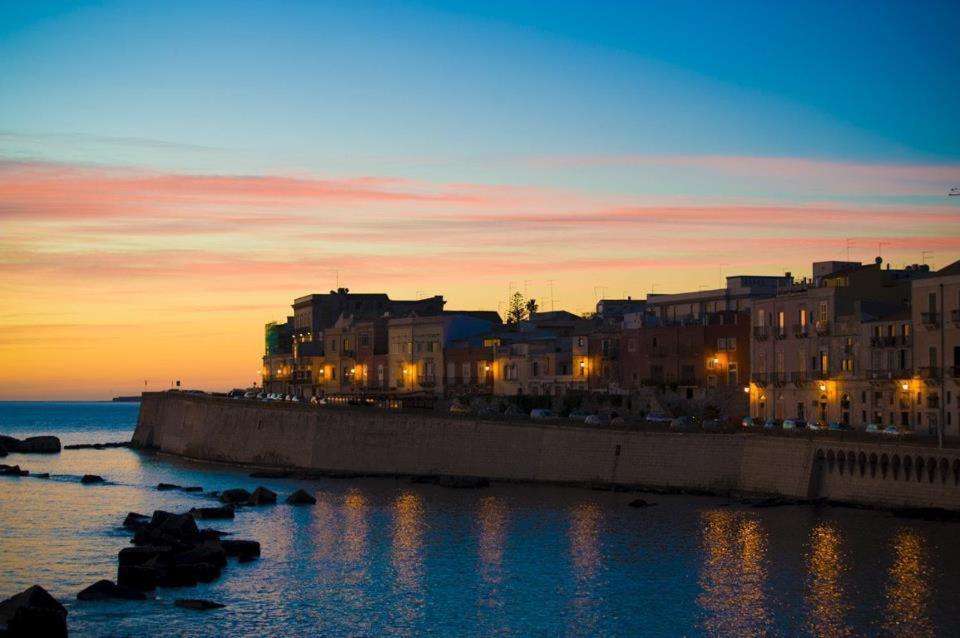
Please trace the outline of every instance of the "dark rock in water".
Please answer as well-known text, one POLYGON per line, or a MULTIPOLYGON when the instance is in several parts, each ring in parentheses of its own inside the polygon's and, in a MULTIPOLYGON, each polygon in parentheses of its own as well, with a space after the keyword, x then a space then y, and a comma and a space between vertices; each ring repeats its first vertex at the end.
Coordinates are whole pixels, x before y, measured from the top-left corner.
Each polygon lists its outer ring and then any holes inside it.
POLYGON ((778 496, 774 496, 755 500, 751 500, 745 501, 745 504, 749 504, 756 508, 767 508, 796 505, 802 502, 796 499, 778 496))
POLYGON ((462 489, 473 489, 487 487, 489 486, 489 479, 477 477, 441 475, 437 479, 436 485, 443 487, 462 489))
POLYGON ((224 604, 202 599, 176 599, 174 603, 176 606, 189 609, 200 610, 207 610, 225 608, 224 604))
POLYGON ((203 507, 191 509, 189 513, 197 519, 233 519, 235 516, 235 511, 232 505, 225 505, 220 507, 203 507))
POLYGON ((289 471, 259 471, 250 473, 249 476, 253 478, 270 478, 272 479, 287 478, 293 474, 289 471))
POLYGON ((82 477, 80 482, 83 484, 90 484, 105 483, 104 479, 100 476, 87 474, 82 477))
POLYGON ((203 490, 202 486, 188 486, 182 488, 182 491, 189 493, 202 492, 203 490))
POLYGON ((646 499, 638 498, 627 504, 631 507, 638 508, 643 508, 650 507, 656 505, 656 503, 652 503, 645 500, 646 499))
POLYGON ((238 562, 241 563, 247 563, 255 561, 258 557, 257 556, 247 555, 242 555, 238 557, 238 562))
POLYGON ((125 565, 121 564, 118 568, 118 576, 117 581, 118 585, 141 591, 149 591, 155 589, 158 581, 158 577, 162 575, 157 557, 155 557, 145 562, 135 565, 125 565))
POLYGON ((154 513, 149 525, 162 533, 171 535, 182 541, 188 541, 198 538, 199 531, 193 516, 189 514, 175 514, 157 510, 154 513))
POLYGON ((296 505, 311 505, 316 504, 317 499, 302 489, 298 489, 287 497, 285 501, 287 504, 296 505))
POLYGON ((35 453, 53 454, 61 452, 61 443, 58 437, 52 436, 38 436, 36 437, 30 437, 20 442, 16 451, 22 453, 35 453))
POLYGON ((251 495, 247 490, 240 488, 233 488, 235 489, 224 490, 219 496, 219 500, 222 502, 236 505, 237 504, 243 504, 248 502, 251 496, 251 495))
POLYGON ((173 564, 178 565, 206 563, 218 567, 224 567, 227 563, 227 554, 219 540, 207 540, 189 549, 173 554, 172 559, 173 564))
POLYGON ((131 442, 127 441, 117 441, 119 442, 95 443, 73 444, 63 446, 63 449, 71 450, 84 449, 96 449, 98 450, 114 448, 131 447, 131 442))
POLYGON ((113 599, 142 600, 146 599, 146 595, 139 591, 126 587, 119 586, 109 580, 104 579, 97 582, 81 591, 77 595, 78 600, 91 601, 113 599))
POLYGON ((173 564, 158 572, 158 578, 157 585, 164 587, 183 587, 195 585, 199 582, 210 582, 220 575, 220 568, 206 563, 187 563, 185 564, 173 564))
POLYGON ((67 610, 43 588, 35 585, 0 603, 0 625, 6 624, 6 631, 1 634, 7 638, 25 638, 29 637, 58 638, 67 636, 67 610))
POLYGON ((211 528, 204 528, 200 530, 200 540, 218 540, 226 536, 230 536, 231 533, 218 530, 211 528))
POLYGON ((436 484, 439 478, 438 476, 432 475, 418 475, 410 478, 410 482, 414 484, 436 484))
POLYGON ((164 483, 160 482, 157 486, 156 490, 161 491, 180 490, 181 486, 174 484, 164 483))
POLYGON ((13 437, 8 436, 4 435, 0 435, 0 444, 3 448, 9 452, 14 452, 18 451, 20 440, 13 437))
POLYGON ((130 512, 124 520, 123 527, 130 529, 138 529, 145 526, 149 523, 150 519, 148 516, 134 512, 130 512))
POLYGON ((0 465, 0 475, 15 476, 25 476, 29 475, 29 470, 22 470, 19 465, 0 465))
POLYGON ((262 486, 258 486, 250 496, 248 503, 251 505, 275 504, 277 499, 277 494, 274 492, 262 486))
POLYGON ((32 475, 34 478, 47 479, 51 476, 50 475, 49 473, 44 472, 42 473, 36 473, 32 475))
POLYGON ((4 457, 8 455, 8 452, 6 448, 2 445, 0 445, 0 457, 4 457))
POLYGON ((227 556, 260 556, 260 545, 258 541, 244 540, 221 540, 220 543, 227 556))
POLYGON ((170 546, 140 546, 138 547, 129 547, 121 549, 118 555, 118 561, 121 566, 130 565, 142 565, 158 557, 169 557, 174 549, 170 546))

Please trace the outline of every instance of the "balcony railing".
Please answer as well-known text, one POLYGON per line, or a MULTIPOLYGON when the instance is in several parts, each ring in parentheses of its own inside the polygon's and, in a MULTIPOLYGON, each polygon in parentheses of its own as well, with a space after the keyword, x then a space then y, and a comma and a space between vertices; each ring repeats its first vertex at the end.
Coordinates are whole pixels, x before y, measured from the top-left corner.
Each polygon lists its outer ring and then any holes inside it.
POLYGON ((771 380, 774 384, 781 385, 785 382, 787 377, 786 373, 782 372, 775 372, 771 374, 771 380))
POLYGON ((898 338, 894 336, 872 336, 871 339, 871 346, 876 347, 894 347, 898 345, 898 338))
POLYGON ((940 374, 940 368, 933 366, 926 367, 921 367, 919 370, 921 377, 927 379, 934 379, 939 378, 940 374))
POLYGON ((418 384, 422 387, 434 387, 436 384, 436 375, 419 375, 418 378, 418 384))
POLYGON ((928 328, 937 328, 940 324, 940 312, 926 312, 921 314, 921 321, 924 326, 928 328))
POLYGON ((768 373, 762 372, 751 372, 751 381, 761 384, 766 384, 769 379, 768 373))
POLYGON ((782 340, 787 338, 787 331, 783 328, 777 327, 774 332, 775 339, 782 340))
POLYGON ((809 326, 806 324, 793 324, 793 331, 795 338, 807 338, 809 335, 809 326))
POLYGON ((753 329, 753 335, 756 340, 766 340, 769 336, 769 327, 765 326, 754 326, 753 329))
POLYGON ((799 385, 804 383, 808 380, 809 376, 806 372, 795 371, 790 373, 790 381, 794 383, 799 385))
POLYGON ((829 321, 823 321, 819 320, 815 322, 815 329, 817 334, 823 336, 830 334, 830 325, 829 321))

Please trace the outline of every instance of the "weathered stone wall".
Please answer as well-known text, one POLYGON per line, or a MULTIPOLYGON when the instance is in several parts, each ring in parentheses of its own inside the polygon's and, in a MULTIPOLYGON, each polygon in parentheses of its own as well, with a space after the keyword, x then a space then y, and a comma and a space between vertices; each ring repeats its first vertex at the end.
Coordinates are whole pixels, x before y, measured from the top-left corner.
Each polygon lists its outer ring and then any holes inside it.
POLYGON ((307 405, 262 403, 169 393, 144 394, 134 441, 138 445, 196 459, 271 467, 381 474, 445 474, 527 481, 612 483, 695 490, 773 494, 795 497, 825 497, 867 505, 960 508, 960 452, 902 445, 843 443, 815 439, 751 435, 630 432, 571 425, 448 417, 431 413, 404 413, 381 410, 322 408, 307 405), (917 480, 916 458, 924 458, 923 480, 917 480), (863 453, 863 473, 857 461, 851 474, 848 458, 858 459, 863 453), (911 458, 910 478, 906 478, 903 459, 911 458), (935 473, 930 479, 928 459, 934 459, 935 473), (845 459, 842 473, 837 460, 841 450, 845 459))

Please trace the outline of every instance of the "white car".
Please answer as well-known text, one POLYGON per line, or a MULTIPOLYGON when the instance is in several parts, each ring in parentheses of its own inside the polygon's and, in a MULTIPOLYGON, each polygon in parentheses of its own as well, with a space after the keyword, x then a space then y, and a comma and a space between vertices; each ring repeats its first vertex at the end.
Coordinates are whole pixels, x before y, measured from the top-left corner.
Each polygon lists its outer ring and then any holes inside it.
POLYGON ((881 426, 875 423, 871 423, 866 425, 865 431, 868 433, 879 433, 881 429, 881 426))
POLYGON ((536 408, 530 411, 530 419, 547 419, 556 418, 556 414, 550 409, 536 408))

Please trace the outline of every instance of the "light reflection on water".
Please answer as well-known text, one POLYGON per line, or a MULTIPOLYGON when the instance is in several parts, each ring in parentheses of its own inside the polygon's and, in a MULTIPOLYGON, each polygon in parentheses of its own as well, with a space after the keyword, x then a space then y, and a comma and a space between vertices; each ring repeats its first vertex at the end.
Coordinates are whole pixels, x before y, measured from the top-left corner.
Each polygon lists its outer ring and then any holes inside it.
MULTIPOLYGON (((13 455, 4 461, 63 476, 52 480, 0 478, 0 597, 41 582, 68 606, 71 635, 197 635, 201 636, 318 635, 594 636, 677 635, 756 636, 949 635, 960 623, 960 611, 955 604, 960 558, 955 525, 902 521, 877 512, 837 509, 784 508, 755 510, 709 498, 656 495, 657 507, 637 511, 625 505, 635 495, 498 483, 485 490, 450 490, 389 479, 301 481, 249 478, 244 470, 197 464, 121 450, 66 451, 56 456, 13 455), (319 499, 314 507, 275 506, 240 511, 234 521, 217 521, 214 527, 263 542, 263 559, 247 565, 231 564, 219 581, 183 590, 158 590, 158 600, 145 603, 77 603, 75 592, 98 579, 116 577, 116 552, 128 542, 128 534, 117 529, 126 511, 183 510, 209 502, 201 495, 155 491, 160 481, 218 489, 264 485, 283 496, 302 486, 319 499), (173 608, 172 599, 184 596, 224 600, 229 608, 209 615, 173 608), (112 484, 82 487, 77 479, 84 473, 103 474, 112 484)), ((100 441, 127 438, 132 423, 128 418, 112 427, 88 418, 100 441)), ((8 425, 0 404, 0 433, 8 425)), ((87 435, 67 432, 76 442, 87 435)))
POLYGON ((771 622, 766 590, 766 533, 753 513, 713 510, 701 514, 702 547, 703 553, 700 580, 702 592, 697 601, 706 613, 702 626, 707 634, 721 636, 754 636, 765 635, 770 631, 771 622))

